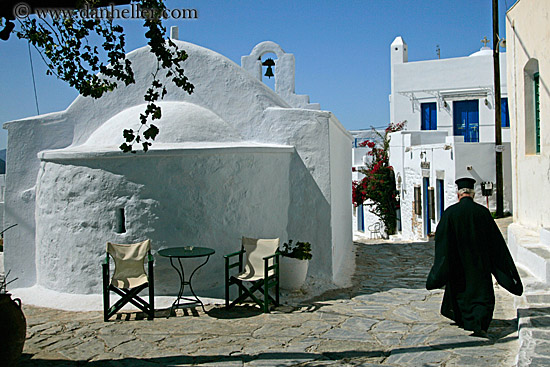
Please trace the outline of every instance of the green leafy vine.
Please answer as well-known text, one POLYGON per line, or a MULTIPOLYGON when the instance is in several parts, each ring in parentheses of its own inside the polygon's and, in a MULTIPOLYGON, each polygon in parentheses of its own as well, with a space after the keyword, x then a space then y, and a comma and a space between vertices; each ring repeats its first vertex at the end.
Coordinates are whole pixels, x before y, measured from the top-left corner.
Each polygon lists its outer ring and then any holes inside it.
MULTIPOLYGON (((25 39, 37 49, 48 68, 47 73, 65 81, 82 95, 98 98, 122 85, 127 86, 136 82, 130 59, 126 59, 124 30, 122 26, 114 23, 113 19, 102 19, 98 18, 84 19, 80 17, 79 9, 75 9, 71 12, 64 11, 62 16, 46 19, 28 18, 19 20, 20 29, 15 32, 20 39, 25 39), (99 47, 94 40, 101 39, 99 47)), ((152 10, 149 17, 144 19, 145 34, 151 51, 157 59, 157 66, 150 86, 144 94, 146 108, 140 115, 140 126, 136 129, 124 129, 122 133, 124 141, 120 146, 121 151, 135 153, 134 144, 141 144, 143 151, 147 151, 160 131, 152 122, 162 117, 161 107, 155 103, 163 99, 168 91, 158 75, 161 70, 178 87, 190 94, 194 92, 194 86, 185 75, 183 65, 188 56, 186 52, 178 47, 171 39, 166 40, 166 29, 163 25, 161 15, 166 8, 163 0, 139 0, 140 7, 152 10)), ((98 0, 86 0, 80 5, 94 8, 99 6, 98 0)))

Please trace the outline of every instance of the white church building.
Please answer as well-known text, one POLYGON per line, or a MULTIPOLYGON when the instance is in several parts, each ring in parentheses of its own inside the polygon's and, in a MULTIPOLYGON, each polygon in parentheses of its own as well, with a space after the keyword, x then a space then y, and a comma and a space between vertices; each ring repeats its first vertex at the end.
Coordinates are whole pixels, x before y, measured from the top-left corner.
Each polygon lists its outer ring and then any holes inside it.
MULTIPOLYGON (((401 233, 403 238, 412 240, 426 238, 434 232, 443 210, 457 201, 454 181, 458 178, 468 176, 477 180, 477 190, 482 182, 496 183, 494 98, 493 77, 493 61, 492 50, 487 47, 465 57, 408 62, 408 46, 400 36, 391 43, 391 80, 390 113, 391 121, 398 123, 406 120, 405 130, 391 134, 390 163, 394 168, 400 199, 401 233)), ((512 211, 510 154, 510 126, 508 113, 506 79, 506 54, 500 53, 501 78, 503 159, 504 211, 512 211)), ((475 200, 494 210, 496 194, 494 189, 491 195, 485 198, 479 190, 475 200)))
MULTIPOLYGON (((239 250, 241 237, 280 238, 281 244, 291 239, 311 242, 313 256, 309 268, 308 279, 329 284, 346 282, 345 273, 352 260, 352 220, 350 184, 351 137, 332 112, 320 110, 319 104, 310 104, 308 96, 294 94, 294 56, 285 52, 274 42, 259 43, 242 61, 242 66, 211 50, 190 43, 174 40, 189 56, 184 65, 186 74, 196 88, 192 96, 172 85, 161 105, 160 132, 148 153, 129 154, 119 151, 123 129, 139 125, 139 115, 144 109, 143 94, 150 84, 156 61, 146 46, 128 54, 136 75, 136 85, 119 88, 97 100, 80 96, 64 111, 4 123, 8 132, 8 153, 4 215, 4 223, 18 223, 17 227, 5 233, 5 267, 17 279, 12 288, 38 287, 63 293, 101 294, 101 263, 105 256, 106 242, 130 243, 149 238, 155 254, 160 249, 189 245, 212 247, 217 252, 194 278, 193 287, 198 296, 222 298, 224 282, 223 255, 239 250), (262 82, 262 56, 275 53, 275 92, 262 82)), ((176 294, 180 283, 167 258, 155 257, 155 292, 160 295, 176 294)))

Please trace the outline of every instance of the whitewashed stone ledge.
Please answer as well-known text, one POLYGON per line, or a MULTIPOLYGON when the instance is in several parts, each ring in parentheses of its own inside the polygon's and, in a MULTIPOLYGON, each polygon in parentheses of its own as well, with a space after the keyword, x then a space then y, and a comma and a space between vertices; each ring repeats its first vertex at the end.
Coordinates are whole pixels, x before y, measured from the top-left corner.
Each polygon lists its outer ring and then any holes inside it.
POLYGON ((123 158, 135 156, 175 156, 179 155, 210 154, 256 153, 291 153, 295 151, 294 147, 285 145, 245 144, 207 144, 201 143, 197 144, 175 145, 158 144, 154 143, 153 147, 151 147, 147 153, 137 149, 135 154, 122 152, 118 147, 103 147, 90 152, 89 147, 78 147, 55 150, 41 151, 37 155, 40 160, 47 161, 54 161, 74 159, 91 159, 114 158, 123 158))

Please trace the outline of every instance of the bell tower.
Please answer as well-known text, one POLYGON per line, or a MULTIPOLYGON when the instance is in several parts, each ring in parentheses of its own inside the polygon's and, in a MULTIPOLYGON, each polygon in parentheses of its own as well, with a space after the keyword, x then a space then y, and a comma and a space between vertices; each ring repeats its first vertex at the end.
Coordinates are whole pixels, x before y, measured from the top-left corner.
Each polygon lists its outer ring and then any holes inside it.
POLYGON ((293 107, 300 108, 319 110, 321 106, 317 103, 309 103, 309 95, 299 95, 295 94, 295 58, 293 54, 285 53, 279 45, 270 41, 264 41, 255 46, 249 56, 241 56, 241 66, 261 82, 262 80, 262 63, 261 59, 264 54, 271 53, 275 54, 277 58, 274 63, 275 92, 289 104, 293 107))

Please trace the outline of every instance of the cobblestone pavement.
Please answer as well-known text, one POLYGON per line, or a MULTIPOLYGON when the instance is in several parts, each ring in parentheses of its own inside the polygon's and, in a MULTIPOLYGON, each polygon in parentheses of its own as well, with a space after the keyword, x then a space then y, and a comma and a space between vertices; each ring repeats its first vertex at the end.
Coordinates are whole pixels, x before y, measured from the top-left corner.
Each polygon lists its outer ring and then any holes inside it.
POLYGON ((28 327, 27 338, 20 366, 263 366, 514 366, 518 348, 517 327, 512 296, 496 286, 497 304, 488 339, 473 337, 470 332, 457 328, 439 314, 443 291, 426 291, 423 286, 432 261, 433 242, 415 243, 398 243, 386 241, 355 243, 357 264, 352 287, 330 291, 300 304, 286 305, 269 314, 262 314, 247 305, 227 311, 218 305, 208 305, 206 314, 199 308, 195 311, 169 318, 165 318, 167 310, 161 310, 154 321, 140 319, 139 314, 129 314, 129 319, 103 322, 101 312, 71 312, 24 306, 28 327))

